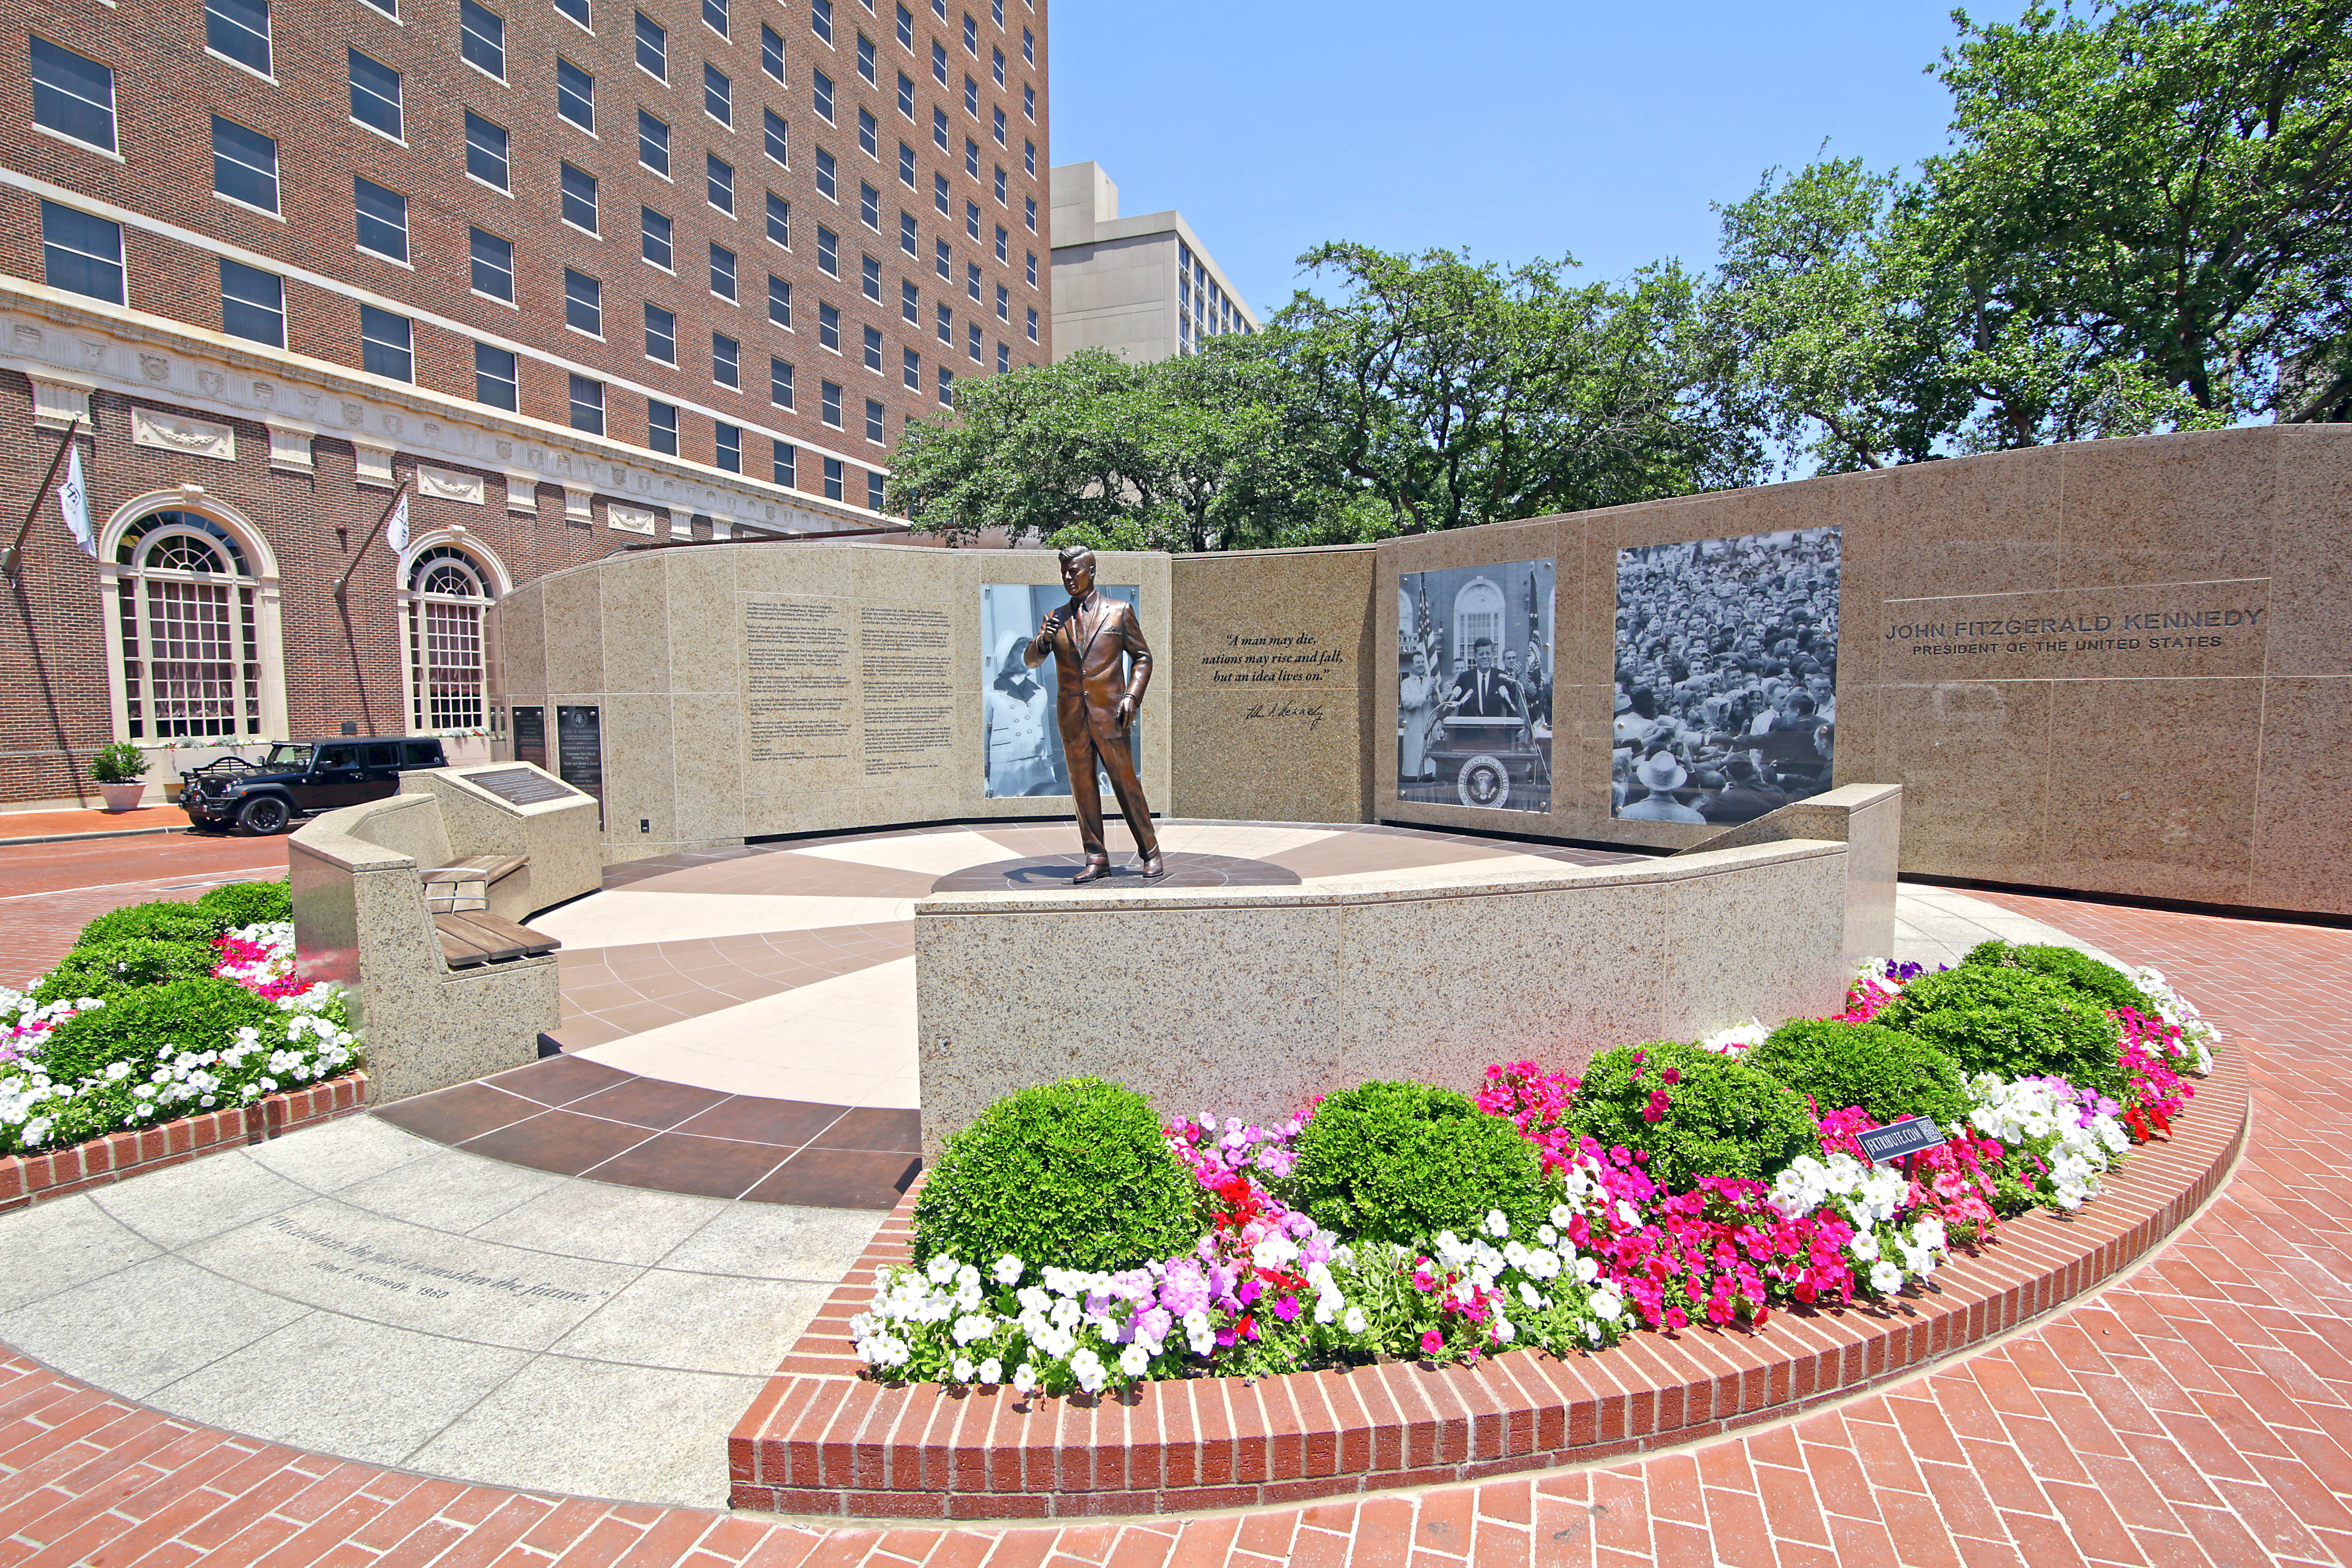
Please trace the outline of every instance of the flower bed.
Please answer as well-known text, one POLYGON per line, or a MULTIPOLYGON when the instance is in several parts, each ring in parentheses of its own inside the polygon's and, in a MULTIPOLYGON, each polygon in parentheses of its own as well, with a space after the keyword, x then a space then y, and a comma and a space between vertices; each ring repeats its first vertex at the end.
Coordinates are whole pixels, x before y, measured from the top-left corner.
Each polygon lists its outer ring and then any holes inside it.
MULTIPOLYGON (((958 1194, 918 1212, 917 1268, 890 1271, 849 1334, 873 1376, 1034 1393, 1095 1394, 1139 1381, 1263 1374, 1412 1358, 1467 1363, 1516 1345, 1567 1355, 1607 1348, 1638 1327, 1763 1326, 1777 1306, 1881 1305, 1930 1281, 1953 1249, 1990 1241, 2006 1215, 2079 1210, 2133 1142, 2162 1135, 2193 1089, 2180 1074, 2210 1069, 2213 1030, 2152 971, 2120 972, 2068 952, 1988 943, 1957 971, 1866 964, 1840 1019, 1603 1052, 1579 1080, 1522 1063, 1490 1069, 1475 1126, 1436 1091, 1368 1084, 1271 1130, 1203 1116, 1164 1130, 1165 1147, 1193 1180, 1201 1239, 1176 1255, 1118 1248, 1118 1237, 1083 1236, 1093 1268, 957 1243, 995 1236, 950 1143, 940 1174, 958 1194), (1798 1095, 1784 1079, 1853 1090, 1857 1100, 1919 1093, 1961 1113, 1946 1141, 1895 1170, 1868 1164, 1858 1135, 1884 1124, 1864 1107, 1798 1095), (1399 1194, 1422 1186, 1451 1194, 1453 1224, 1441 1226, 1399 1194), (2045 1067, 2057 1060, 2089 1081, 2081 1086, 2047 1071, 1958 1073, 1958 1063, 2045 1067), (1494 1157, 1495 1121, 1517 1130, 1524 1162, 1494 1157), (1397 1172, 1370 1171, 1394 1148, 1415 1152, 1397 1172)), ((1033 1173, 1005 1195, 1033 1233, 1053 1204, 1033 1173)), ((1023 1110, 1033 1141, 1057 1123, 1043 1101, 1023 1110)), ((1106 1122, 1083 1140, 1096 1152, 1119 1130, 1106 1122)))
POLYGON ((0 1155, 38 1156, 85 1142, 247 1107, 352 1073, 360 1059, 341 991, 331 985, 304 986, 294 979, 294 936, 283 884, 230 884, 191 904, 156 903, 119 910, 92 921, 67 959, 23 993, 0 989, 0 1155))

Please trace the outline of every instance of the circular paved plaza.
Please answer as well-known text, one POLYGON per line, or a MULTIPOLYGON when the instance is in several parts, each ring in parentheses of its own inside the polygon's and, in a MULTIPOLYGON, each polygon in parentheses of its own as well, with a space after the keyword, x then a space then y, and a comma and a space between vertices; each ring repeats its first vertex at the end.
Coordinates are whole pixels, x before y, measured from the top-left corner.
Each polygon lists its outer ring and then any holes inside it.
MULTIPOLYGON (((533 922, 563 940, 563 1016, 543 1061, 500 1076, 0 1217, 0 1563, 1007 1563, 1413 1562, 1546 1563, 2352 1563, 2352 1231, 2330 1186, 2351 1097, 2332 1058, 2352 1019, 2352 933, 2060 900, 1906 888, 1896 956, 1948 960, 1988 935, 2067 941, 2164 970, 2244 1052, 2255 1099, 2248 1152, 2216 1199, 2126 1276, 1998 1342, 1804 1417, 1635 1460, 1271 1510, 996 1529, 835 1529, 726 1512, 725 1436, 919 1171, 910 905, 930 890, 1067 856, 1067 826, 929 829, 756 847, 615 867, 604 890, 533 922)), ((1614 857, 1409 830, 1172 823, 1162 837, 1178 873, 1340 886, 1402 868, 1475 862, 1501 868, 1614 857)))

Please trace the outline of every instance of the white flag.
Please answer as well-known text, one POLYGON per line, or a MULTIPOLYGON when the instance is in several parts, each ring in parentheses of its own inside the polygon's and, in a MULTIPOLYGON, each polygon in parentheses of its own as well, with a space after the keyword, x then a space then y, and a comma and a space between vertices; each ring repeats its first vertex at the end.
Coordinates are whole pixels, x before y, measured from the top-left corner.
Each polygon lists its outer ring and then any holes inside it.
POLYGON ((58 493, 63 520, 83 552, 93 558, 98 554, 89 518, 87 496, 77 446, 69 451, 66 475, 58 493))
POLYGON ((386 539, 394 555, 404 555, 408 548, 410 537, 408 502, 407 494, 404 490, 397 501, 387 524, 386 539))

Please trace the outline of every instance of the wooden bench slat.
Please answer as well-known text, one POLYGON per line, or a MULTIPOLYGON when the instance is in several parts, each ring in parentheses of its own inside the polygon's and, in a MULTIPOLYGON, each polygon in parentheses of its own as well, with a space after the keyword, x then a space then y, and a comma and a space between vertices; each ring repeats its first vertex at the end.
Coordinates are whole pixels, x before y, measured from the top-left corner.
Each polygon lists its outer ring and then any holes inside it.
POLYGON ((470 933, 453 930, 443 923, 449 916, 438 915, 435 917, 436 932, 445 962, 451 970, 478 966, 489 962, 489 955, 470 933))
POLYGON ((477 913, 447 913, 433 917, 437 930, 464 941, 469 942, 481 950, 487 962, 496 963, 524 956, 524 944, 513 941, 503 933, 486 928, 479 923, 482 917, 477 913))
POLYGON ((506 919, 482 912, 467 911, 461 917, 471 924, 518 946, 524 956, 541 956, 560 949, 560 940, 506 919))

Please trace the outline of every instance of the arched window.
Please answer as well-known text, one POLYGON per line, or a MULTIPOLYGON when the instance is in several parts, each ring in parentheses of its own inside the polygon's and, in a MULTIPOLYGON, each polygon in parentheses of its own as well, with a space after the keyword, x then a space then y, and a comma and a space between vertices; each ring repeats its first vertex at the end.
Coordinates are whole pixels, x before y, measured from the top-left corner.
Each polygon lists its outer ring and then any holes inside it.
POLYGON ((188 511, 161 510, 141 517, 122 533, 116 551, 119 630, 123 676, 127 738, 135 741, 181 739, 238 741, 263 737, 263 663, 257 605, 257 582, 236 537, 211 519, 188 511))
POLYGON ((443 544, 422 552, 409 569, 407 616, 411 733, 426 734, 478 730, 485 726, 485 675, 483 613, 490 601, 483 569, 462 551, 443 544))
POLYGON ((1505 596, 1499 585, 1481 576, 1464 585, 1455 597, 1453 608, 1455 660, 1458 668, 1468 668, 1475 642, 1482 637, 1493 640, 1498 658, 1505 647, 1504 626, 1505 596))

